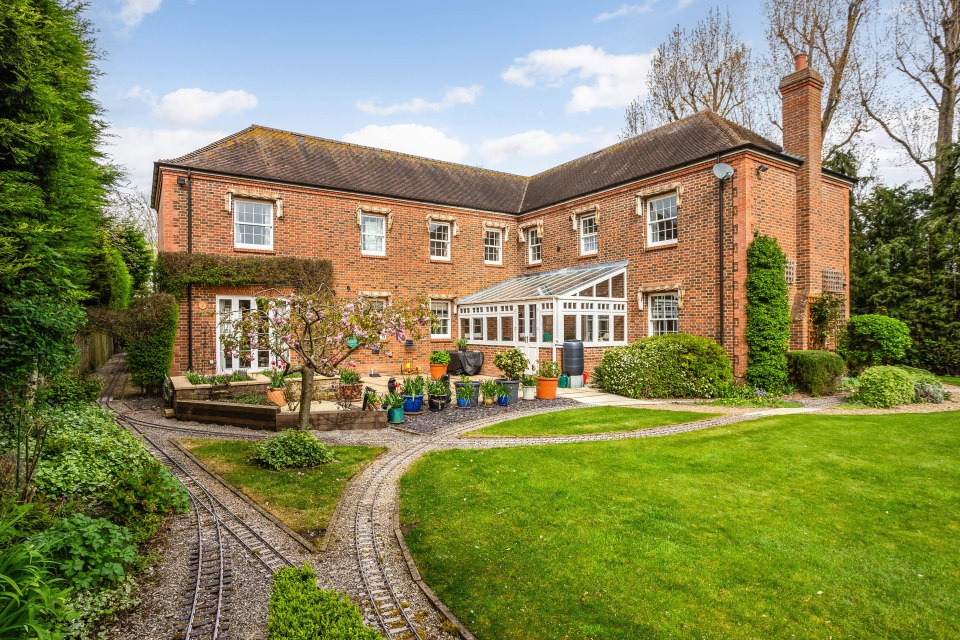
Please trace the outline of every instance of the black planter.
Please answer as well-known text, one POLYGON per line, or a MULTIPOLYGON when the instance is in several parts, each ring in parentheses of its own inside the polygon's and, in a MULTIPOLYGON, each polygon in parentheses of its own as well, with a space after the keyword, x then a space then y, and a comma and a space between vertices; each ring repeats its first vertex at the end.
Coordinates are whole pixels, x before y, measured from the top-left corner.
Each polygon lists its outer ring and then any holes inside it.
POLYGON ((431 412, 438 412, 443 410, 449 402, 449 396, 430 396, 428 399, 428 407, 431 412))
POLYGON ((470 401, 470 406, 478 407, 480 382, 478 381, 473 381, 465 383, 457 381, 459 382, 454 382, 455 388, 458 389, 463 386, 472 386, 473 390, 472 393, 472 397, 470 401))
POLYGON ((520 380, 497 379, 496 381, 507 388, 509 400, 509 404, 513 404, 518 401, 520 380))

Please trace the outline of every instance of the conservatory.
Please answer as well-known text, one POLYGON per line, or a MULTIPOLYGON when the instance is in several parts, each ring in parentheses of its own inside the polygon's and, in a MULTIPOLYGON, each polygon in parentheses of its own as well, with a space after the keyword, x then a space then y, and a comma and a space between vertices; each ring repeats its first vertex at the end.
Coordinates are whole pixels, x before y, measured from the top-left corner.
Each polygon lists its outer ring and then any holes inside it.
POLYGON ((557 348, 564 340, 575 339, 582 340, 585 347, 601 347, 627 344, 626 261, 596 265, 571 267, 523 275, 461 298, 458 302, 459 336, 476 345, 513 346, 521 348, 531 362, 536 362, 539 348, 557 348))

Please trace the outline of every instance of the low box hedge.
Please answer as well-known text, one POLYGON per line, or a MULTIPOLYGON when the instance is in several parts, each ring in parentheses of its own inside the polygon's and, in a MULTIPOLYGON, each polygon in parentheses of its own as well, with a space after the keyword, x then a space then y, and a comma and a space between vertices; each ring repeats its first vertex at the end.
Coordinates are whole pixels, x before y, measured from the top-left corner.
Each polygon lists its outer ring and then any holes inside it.
POLYGON ((816 350, 807 350, 803 351, 787 351, 788 380, 799 389, 817 396, 835 391, 839 388, 845 368, 845 363, 839 355, 828 351, 816 350))
POLYGON ((334 591, 318 589, 316 581, 316 575, 308 563, 302 568, 283 568, 276 572, 270 601, 269 630, 269 640, 380 640, 380 634, 364 626, 361 611, 343 595, 334 591))

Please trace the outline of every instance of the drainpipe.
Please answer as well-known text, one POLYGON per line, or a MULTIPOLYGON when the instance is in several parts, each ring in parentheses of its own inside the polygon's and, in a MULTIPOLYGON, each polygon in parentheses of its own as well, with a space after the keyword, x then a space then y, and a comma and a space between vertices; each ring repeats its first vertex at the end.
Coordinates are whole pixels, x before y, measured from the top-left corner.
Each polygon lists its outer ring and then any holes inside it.
POLYGON ((725 308, 724 231, 724 183, 734 175, 734 170, 732 166, 720 162, 720 154, 718 154, 716 163, 713 168, 713 172, 718 181, 719 215, 718 233, 719 265, 719 345, 724 346, 725 326, 725 308))
MULTIPOLYGON (((193 357, 193 310, 192 283, 187 283, 187 322, 188 354, 188 370, 194 370, 193 357)), ((187 171, 187 253, 192 255, 192 172, 189 168, 187 171)))

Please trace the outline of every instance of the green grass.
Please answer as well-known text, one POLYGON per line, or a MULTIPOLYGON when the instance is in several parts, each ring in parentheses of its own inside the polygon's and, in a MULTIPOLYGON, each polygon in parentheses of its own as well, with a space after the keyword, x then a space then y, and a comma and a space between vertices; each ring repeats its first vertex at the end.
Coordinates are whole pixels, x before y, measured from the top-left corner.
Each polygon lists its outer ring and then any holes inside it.
POLYGON ((738 398, 719 398, 706 404, 712 406, 743 407, 768 408, 798 408, 802 407, 802 403, 797 401, 788 401, 777 398, 768 399, 763 401, 759 400, 738 398))
POLYGON ((573 435, 632 430, 683 423, 714 417, 720 414, 713 413, 618 407, 593 407, 573 409, 541 415, 524 417, 492 425, 473 432, 467 435, 500 436, 524 436, 573 435))
POLYGON ((479 639, 620 638, 958 638, 960 629, 960 412, 883 416, 780 416, 664 438, 483 450, 455 450, 431 453, 402 479, 401 517, 410 547, 425 579, 479 639))
POLYGON ((956 386, 960 386, 960 376, 952 376, 947 375, 943 376, 938 376, 942 383, 950 384, 956 386))
POLYGON ((385 449, 373 447, 332 447, 335 457, 334 461, 313 469, 293 469, 274 471, 260 466, 250 461, 257 443, 247 442, 196 439, 181 442, 188 450, 227 482, 239 489, 295 531, 312 540, 323 535, 347 481, 359 471, 364 463, 379 455, 385 449))

